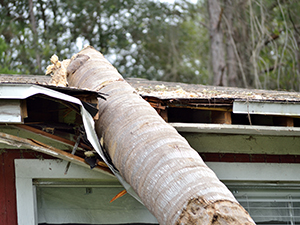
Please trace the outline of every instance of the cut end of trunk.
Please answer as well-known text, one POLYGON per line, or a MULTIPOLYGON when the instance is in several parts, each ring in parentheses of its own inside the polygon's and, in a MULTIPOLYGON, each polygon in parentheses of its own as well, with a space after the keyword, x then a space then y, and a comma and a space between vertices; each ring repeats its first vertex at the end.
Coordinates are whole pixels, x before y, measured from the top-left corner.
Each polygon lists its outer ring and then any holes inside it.
POLYGON ((246 210, 241 206, 237 203, 226 200, 220 200, 213 202, 206 202, 200 198, 192 198, 188 203, 186 207, 182 212, 176 224, 179 225, 185 225, 189 224, 198 225, 206 225, 210 224, 215 225, 223 225, 227 224, 236 225, 251 225, 255 224, 250 216, 246 210))

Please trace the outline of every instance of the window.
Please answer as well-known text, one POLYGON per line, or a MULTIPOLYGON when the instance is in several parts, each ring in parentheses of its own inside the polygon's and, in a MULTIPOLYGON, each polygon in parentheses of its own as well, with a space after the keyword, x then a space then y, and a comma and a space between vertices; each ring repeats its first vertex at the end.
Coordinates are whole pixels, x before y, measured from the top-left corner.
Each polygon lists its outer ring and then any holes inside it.
POLYGON ((209 162, 208 165, 226 185, 232 192, 241 205, 246 209, 257 224, 268 224, 295 225, 300 224, 300 178, 299 174, 300 168, 299 164, 256 163, 231 163, 209 162))
MULTIPOLYGON (((37 196, 37 206, 38 224, 87 224, 92 225, 97 224, 157 224, 156 220, 144 206, 131 196, 127 194, 111 203, 110 200, 118 193, 124 189, 122 186, 110 185, 102 186, 98 185, 94 186, 86 185, 73 185, 68 185, 52 187, 48 185, 37 186, 36 190, 37 196)), ((74 183, 71 180, 70 183, 74 183)))
POLYGON ((239 202, 250 214, 254 221, 258 224, 286 224, 293 225, 300 224, 300 185, 292 184, 265 184, 250 183, 246 184, 238 185, 233 185, 227 184, 229 188, 233 193, 239 202))
POLYGON ((59 160, 15 159, 16 182, 18 225, 43 225, 50 224, 54 225, 67 224, 87 225, 104 224, 158 224, 156 218, 140 203, 128 194, 117 200, 111 203, 108 202, 117 194, 124 189, 115 177, 109 175, 72 164, 71 165, 66 176, 64 173, 67 162, 59 160))

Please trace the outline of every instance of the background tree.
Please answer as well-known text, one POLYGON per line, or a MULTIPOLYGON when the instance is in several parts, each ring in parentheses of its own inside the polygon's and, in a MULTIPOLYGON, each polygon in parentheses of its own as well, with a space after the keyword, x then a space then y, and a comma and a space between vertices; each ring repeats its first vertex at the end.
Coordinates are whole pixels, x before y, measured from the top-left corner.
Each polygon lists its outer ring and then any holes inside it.
MULTIPOLYGON (((297 24, 298 14, 296 13, 300 5, 299 1, 256 1, 250 0, 244 1, 240 0, 238 1, 224 0, 219 2, 220 7, 220 11, 225 10, 220 20, 222 32, 227 34, 223 36, 223 46, 226 46, 226 56, 224 56, 226 63, 228 84, 232 86, 249 87, 271 89, 278 89, 299 90, 299 77, 298 56, 299 50, 297 40, 299 40, 299 33, 297 33, 297 24)), ((218 58, 211 57, 210 61, 214 64, 218 58)), ((213 71, 215 77, 220 76, 213 71)))
POLYGON ((225 54, 223 42, 223 32, 221 28, 221 22, 224 8, 222 8, 221 9, 219 0, 209 0, 207 4, 208 5, 209 21, 209 27, 210 43, 211 61, 214 78, 213 81, 213 85, 220 86, 227 86, 227 80, 225 60, 225 54))
POLYGON ((155 0, 150 1, 140 0, 109 0, 97 1, 71 0, 61 1, 29 0, 25 1, 15 0, 0 0, 0 48, 2 52, 0 56, 1 64, 4 72, 31 74, 43 74, 49 58, 55 53, 66 59, 82 48, 84 44, 90 44, 103 53, 118 69, 124 77, 140 77, 150 79, 231 86, 272 89, 300 90, 299 33, 300 35, 299 18, 300 2, 295 0, 255 0, 199 0, 197 4, 192 4, 187 0, 178 0, 171 4, 155 0))
POLYGON ((12 59, 7 65, 11 68, 20 73, 42 74, 48 59, 54 52, 64 58, 69 57, 80 49, 86 44, 92 45, 103 53, 120 71, 126 77, 130 76, 174 81, 195 82, 206 82, 207 72, 204 76, 200 76, 206 66, 200 65, 201 54, 200 50, 202 40, 197 38, 202 32, 189 15, 189 8, 193 5, 182 2, 178 4, 168 4, 157 1, 129 0, 123 0, 85 1, 81 0, 69 1, 45 1, 41 0, 13 1, 2 0, 1 5, 1 36, 8 47, 5 52, 6 56, 12 59))

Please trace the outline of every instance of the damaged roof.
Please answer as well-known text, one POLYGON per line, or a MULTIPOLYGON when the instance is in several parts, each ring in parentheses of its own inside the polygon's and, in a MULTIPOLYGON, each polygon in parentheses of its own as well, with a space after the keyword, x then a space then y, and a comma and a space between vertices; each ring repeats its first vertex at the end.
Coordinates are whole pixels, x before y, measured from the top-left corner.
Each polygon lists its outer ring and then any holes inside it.
MULTIPOLYGON (((300 102, 300 92, 277 91, 254 89, 250 89, 230 87, 211 86, 198 84, 190 84, 174 82, 152 81, 139 78, 127 78, 126 80, 131 86, 135 88, 138 93, 144 97, 154 97, 162 100, 177 99, 188 99, 192 100, 201 99, 227 99, 236 100, 259 101, 271 101, 300 102)), ((0 83, 22 83, 43 85, 49 87, 50 76, 38 75, 12 75, 0 74, 0 83)), ((52 86, 52 88, 55 88, 63 90, 64 88, 52 86)), ((74 88, 70 89, 74 91, 74 88)))
MULTIPOLYGON (((94 126, 94 120, 97 114, 93 114, 90 108, 94 108, 91 104, 94 100, 89 97, 93 95, 99 96, 99 93, 90 91, 68 88, 62 88, 50 86, 46 84, 37 85, 38 81, 34 79, 35 83, 25 82, 21 79, 16 82, 0 82, 0 146, 5 149, 16 148, 31 149, 38 152, 58 158, 86 167, 96 168, 99 171, 109 175, 114 175, 128 192, 140 202, 140 199, 111 163, 104 151, 96 134, 94 126), (99 161, 95 159, 94 164, 90 164, 87 158, 90 158, 91 153, 100 155, 99 161), (79 93, 81 98, 83 94, 87 95, 81 99, 77 98, 79 93), (85 100, 92 101, 92 102, 84 102, 85 100), (85 153, 89 153, 88 157, 85 153)), ((69 170, 67 166, 65 174, 69 170)), ((106 98, 102 98, 104 102, 106 98)))

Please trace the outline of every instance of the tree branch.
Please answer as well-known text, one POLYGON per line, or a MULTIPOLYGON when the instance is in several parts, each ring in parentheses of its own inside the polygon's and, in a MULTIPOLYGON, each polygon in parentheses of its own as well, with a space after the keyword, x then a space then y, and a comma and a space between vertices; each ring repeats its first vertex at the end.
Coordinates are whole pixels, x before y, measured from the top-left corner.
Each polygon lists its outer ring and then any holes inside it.
POLYGON ((300 33, 297 28, 292 18, 289 7, 288 10, 288 15, 291 22, 295 31, 299 36, 300 34, 300 33))
POLYGON ((222 22, 222 17, 224 9, 224 7, 221 7, 221 10, 219 15, 219 19, 217 24, 216 29, 219 29, 220 28, 221 20, 222 22))
POLYGON ((280 35, 283 31, 283 29, 281 29, 280 31, 279 29, 279 34, 274 34, 276 33, 271 34, 269 38, 264 42, 264 45, 266 45, 273 41, 274 41, 280 37, 280 35))

